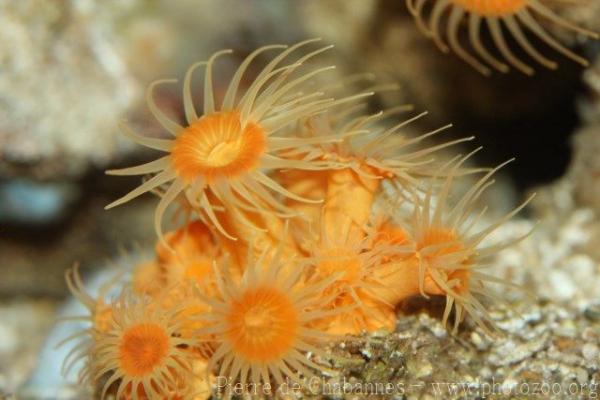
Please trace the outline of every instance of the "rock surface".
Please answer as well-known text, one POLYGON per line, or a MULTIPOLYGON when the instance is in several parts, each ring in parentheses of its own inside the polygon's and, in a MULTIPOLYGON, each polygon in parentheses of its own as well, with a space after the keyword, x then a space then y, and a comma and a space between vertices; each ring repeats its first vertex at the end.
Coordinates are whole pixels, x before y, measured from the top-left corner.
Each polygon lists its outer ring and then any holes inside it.
MULTIPOLYGON (((390 335, 371 335, 333 349, 333 353, 349 359, 336 363, 342 372, 341 376, 324 379, 320 387, 316 386, 315 391, 333 399, 359 399, 378 394, 381 399, 424 399, 533 398, 564 399, 597 398, 600 394, 600 360, 597 355, 600 342, 600 322, 595 314, 598 304, 581 309, 560 306, 554 303, 522 303, 514 308, 520 315, 505 308, 492 307, 491 315, 500 330, 499 335, 493 339, 476 327, 468 326, 456 336, 449 335, 437 318, 424 314, 407 316, 398 323, 397 333, 390 335)), ((318 394, 308 398, 321 398, 318 394)))

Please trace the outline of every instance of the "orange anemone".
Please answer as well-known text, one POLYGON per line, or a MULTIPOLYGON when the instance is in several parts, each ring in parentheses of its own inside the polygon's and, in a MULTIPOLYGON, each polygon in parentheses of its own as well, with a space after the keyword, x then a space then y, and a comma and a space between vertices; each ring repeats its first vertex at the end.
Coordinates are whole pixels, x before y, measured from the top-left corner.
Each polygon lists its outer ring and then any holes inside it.
POLYGON ((588 61, 567 48, 551 35, 538 19, 543 19, 569 31, 595 39, 600 38, 599 34, 582 28, 564 19, 539 0, 406 0, 409 9, 415 18, 419 27, 428 37, 432 38, 440 49, 444 52, 451 50, 467 63, 484 75, 491 75, 490 67, 504 73, 508 72, 511 66, 528 75, 534 75, 534 69, 514 54, 505 37, 507 31, 525 53, 540 64, 549 69, 555 69, 559 66, 556 61, 549 59, 536 49, 522 28, 526 28, 536 37, 559 53, 584 66, 588 66, 588 61), (481 33, 483 24, 487 26, 494 44, 502 58, 492 54, 482 42, 481 33), (476 54, 475 56, 465 50, 459 39, 459 28, 466 22, 470 44, 476 54), (432 7, 428 19, 424 14, 426 3, 431 3, 432 7), (445 24, 443 18, 447 10, 448 17, 445 24), (443 41, 443 36, 447 39, 448 45, 443 41), (445 33, 440 32, 445 25, 445 33))
POLYGON ((454 331, 466 313, 470 314, 477 324, 487 330, 486 320, 493 328, 493 322, 482 303, 478 299, 479 295, 494 297, 489 290, 484 290, 484 282, 490 282, 510 285, 510 283, 481 272, 478 267, 486 264, 498 251, 523 239, 527 235, 502 243, 491 245, 482 244, 487 237, 503 223, 514 216, 531 200, 532 196, 505 216, 483 228, 478 225, 486 211, 476 212, 475 205, 480 196, 493 182, 490 178, 503 164, 486 173, 453 205, 449 204, 448 198, 452 184, 461 165, 470 157, 472 153, 452 165, 442 186, 434 192, 434 184, 430 183, 429 187, 425 194, 414 193, 412 215, 405 228, 410 238, 408 245, 402 243, 397 249, 398 254, 396 260, 392 259, 386 269, 390 274, 386 280, 387 288, 384 293, 388 301, 397 303, 415 295, 445 295, 447 300, 443 320, 445 325, 453 307, 455 310, 454 331))
POLYGON ((173 307, 168 311, 153 306, 150 297, 135 297, 131 292, 123 292, 119 299, 112 306, 112 317, 109 329, 96 337, 94 346, 93 379, 97 381, 102 378, 106 380, 103 385, 101 399, 106 398, 108 392, 116 385, 116 399, 122 399, 132 394, 133 398, 166 398, 180 391, 179 386, 191 379, 191 353, 184 348, 193 346, 194 342, 181 337, 178 333, 181 323, 180 307, 173 307))
POLYGON ((327 334, 310 326, 313 321, 335 315, 341 311, 324 310, 322 302, 322 292, 334 282, 333 277, 309 284, 302 283, 303 269, 301 265, 286 266, 277 256, 266 262, 264 253, 259 259, 250 258, 241 279, 229 275, 231 265, 221 265, 215 269, 219 291, 218 296, 208 297, 198 290, 197 297, 210 307, 210 311, 196 316, 206 326, 196 332, 198 339, 214 348, 209 364, 209 370, 216 370, 216 376, 227 379, 228 384, 218 389, 225 398, 232 396, 232 388, 239 383, 246 394, 250 384, 272 388, 271 381, 281 386, 288 378, 306 388, 306 383, 301 379, 315 376, 312 368, 319 368, 306 353, 326 357, 326 353, 317 346, 332 339, 327 334))
MULTIPOLYGON (((226 231, 216 212, 224 209, 230 212, 240 210, 283 217, 297 216, 276 197, 281 196, 305 202, 319 202, 319 199, 309 199, 297 196, 287 190, 271 177, 269 172, 287 168, 314 170, 332 168, 330 163, 306 157, 315 143, 333 140, 327 137, 316 141, 312 138, 288 137, 290 125, 336 105, 369 95, 365 93, 337 100, 322 97, 322 92, 303 93, 298 88, 317 75, 334 67, 326 67, 312 70, 293 78, 304 63, 331 46, 320 48, 286 64, 294 52, 317 40, 308 40, 290 47, 277 45, 265 46, 251 53, 242 63, 233 76, 221 104, 215 104, 212 69, 217 58, 232 51, 224 50, 213 54, 208 60, 192 65, 186 73, 183 86, 183 103, 188 126, 183 126, 167 117, 155 104, 153 93, 156 86, 174 80, 162 80, 151 84, 147 92, 147 103, 154 116, 174 138, 172 140, 143 137, 124 127, 125 134, 140 145, 168 153, 163 157, 143 165, 106 172, 115 175, 154 175, 140 186, 106 207, 110 208, 122 204, 163 185, 169 185, 162 196, 155 213, 155 229, 162 240, 162 218, 168 206, 183 194, 194 210, 204 219, 209 221, 223 235, 234 241, 237 237, 226 231), (262 53, 275 49, 283 50, 268 63, 243 93, 239 89, 244 75, 251 62, 262 53), (204 105, 202 113, 198 114, 192 100, 191 83, 193 72, 200 66, 205 67, 204 82, 204 105), (300 149, 299 156, 289 158, 287 151, 300 149)), ((240 214, 236 223, 252 224, 252 219, 244 219, 244 214, 240 214)))

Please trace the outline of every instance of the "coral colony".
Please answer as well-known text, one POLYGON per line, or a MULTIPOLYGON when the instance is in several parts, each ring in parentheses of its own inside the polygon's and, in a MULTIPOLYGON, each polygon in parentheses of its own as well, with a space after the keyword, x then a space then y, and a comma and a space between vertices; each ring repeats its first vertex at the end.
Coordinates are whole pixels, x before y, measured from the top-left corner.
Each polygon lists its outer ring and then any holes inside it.
POLYGON ((559 64, 541 54, 528 39, 522 28, 524 27, 547 45, 568 58, 584 66, 588 66, 588 61, 570 50, 553 37, 536 18, 551 22, 563 29, 585 36, 596 39, 600 38, 599 34, 577 26, 558 15, 545 5, 543 0, 406 0, 407 6, 422 31, 435 42, 441 51, 447 53, 450 49, 463 60, 484 75, 491 75, 490 65, 493 69, 504 73, 508 72, 511 66, 528 75, 533 75, 534 69, 514 54, 504 36, 502 25, 506 27, 512 38, 527 55, 546 68, 556 69, 559 64), (487 26, 493 42, 504 60, 499 60, 487 50, 481 39, 481 33, 483 24, 487 26), (476 55, 475 57, 464 49, 459 38, 459 29, 464 22, 467 26, 469 42, 476 55), (449 9, 445 35, 442 31, 444 13, 449 9), (424 15, 427 3, 432 4, 427 21, 424 15), (448 44, 444 43, 442 35, 446 37, 448 44))
POLYGON ((371 90, 344 97, 336 97, 336 87, 315 83, 330 67, 313 67, 314 58, 330 47, 318 47, 318 40, 308 40, 292 46, 270 45, 254 51, 240 65, 222 93, 213 88, 213 70, 224 50, 189 68, 183 81, 184 126, 168 117, 155 105, 155 87, 175 80, 161 80, 150 85, 147 95, 148 108, 172 138, 148 138, 123 127, 125 134, 135 142, 161 152, 160 158, 143 165, 108 172, 114 175, 146 175, 141 185, 107 207, 121 205, 149 191, 160 196, 154 216, 158 238, 155 261, 136 266, 132 280, 115 300, 105 299, 105 289, 96 300, 87 294, 76 268, 69 271, 66 278, 72 293, 87 307, 89 327, 65 341, 77 341, 64 365, 66 372, 83 360, 79 378, 98 390, 101 398, 132 399, 208 398, 211 392, 226 398, 260 388, 275 396, 284 383, 302 387, 328 367, 327 347, 365 332, 395 329, 397 305, 414 296, 446 298, 442 321, 455 331, 466 316, 489 333, 495 327, 480 298, 498 299, 483 285, 487 282, 510 284, 481 271, 492 255, 515 242, 487 244, 486 237, 523 208, 527 202, 490 225, 477 205, 497 169, 471 169, 464 166, 472 154, 438 162, 439 151, 471 138, 426 147, 425 140, 446 127, 413 138, 400 132, 407 124, 423 115, 404 120, 395 120, 402 107, 371 114, 364 112, 371 90), (186 217, 184 223, 173 231, 163 232, 164 212, 170 205, 186 217), (204 74, 202 109, 195 108, 192 75, 202 67, 204 74), (475 184, 457 197, 456 181, 468 174, 475 184), (255 74, 258 56, 270 60, 255 74))

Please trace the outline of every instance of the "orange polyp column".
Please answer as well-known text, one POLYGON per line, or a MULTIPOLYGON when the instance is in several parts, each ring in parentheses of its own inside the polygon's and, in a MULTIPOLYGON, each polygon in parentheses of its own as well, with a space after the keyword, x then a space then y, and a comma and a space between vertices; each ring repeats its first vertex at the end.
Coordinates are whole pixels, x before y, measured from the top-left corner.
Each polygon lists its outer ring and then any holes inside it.
MULTIPOLYGON (((361 305, 347 312, 319 322, 318 326, 329 334, 336 335, 360 335, 364 329, 369 332, 381 330, 393 331, 396 323, 396 314, 394 308, 371 297, 358 294, 361 301, 361 305)), ((336 304, 341 307, 355 305, 354 301, 349 295, 345 297, 346 303, 336 304)))
MULTIPOLYGON (((385 282, 385 286, 378 294, 381 299, 391 304, 396 305, 407 299, 420 294, 419 281, 419 263, 417 257, 412 257, 401 261, 395 261, 382 265, 375 273, 380 281, 385 282)), ((443 295, 445 294, 427 273, 425 273, 424 287, 423 287, 425 294, 432 295, 443 295)))
POLYGON ((156 244, 155 249, 158 261, 162 263, 169 263, 176 257, 184 257, 196 254, 207 253, 214 250, 213 238, 210 231, 204 223, 198 220, 194 220, 180 228, 165 235, 165 243, 160 241, 156 244), (166 243, 169 247, 165 246, 166 243))
POLYGON ((330 238, 346 237, 354 224, 360 232, 369 220, 372 206, 376 192, 379 187, 381 180, 359 176, 356 172, 350 169, 329 171, 328 178, 328 184, 325 202, 324 222, 328 230, 328 234, 330 238))
POLYGON ((268 250, 272 254, 283 246, 284 252, 291 254, 296 254, 297 250, 296 246, 292 239, 290 232, 286 230, 286 220, 278 217, 276 215, 237 210, 231 210, 219 214, 219 220, 225 230, 237 238, 237 240, 232 240, 222 235, 217 231, 215 232, 227 253, 232 255, 234 263, 241 269, 247 262, 248 247, 251 243, 254 247, 254 252, 255 256, 259 256, 263 251, 268 250), (239 222, 243 219, 257 227, 254 228, 246 223, 239 222))
MULTIPOLYGON (((289 170, 281 172, 279 176, 281 184, 289 191, 301 197, 314 200, 324 200, 327 192, 328 171, 316 171, 289 170)), ((318 225, 322 210, 323 203, 308 203, 286 198, 285 205, 298 212, 300 216, 290 219, 290 229, 292 236, 296 235, 300 233, 304 235, 314 233, 318 225)), ((302 247, 303 243, 304 237, 295 237, 299 241, 298 246, 302 247)))

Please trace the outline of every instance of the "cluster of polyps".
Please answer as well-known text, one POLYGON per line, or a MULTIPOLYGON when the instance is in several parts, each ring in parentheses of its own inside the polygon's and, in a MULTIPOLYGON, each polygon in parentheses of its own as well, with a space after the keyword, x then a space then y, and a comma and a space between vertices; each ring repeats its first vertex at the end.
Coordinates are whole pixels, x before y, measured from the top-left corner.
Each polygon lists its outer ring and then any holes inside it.
POLYGON ((119 398, 192 398, 205 396, 208 376, 226 377, 229 384, 221 394, 228 398, 236 388, 250 384, 273 389, 287 381, 302 386, 322 368, 314 358, 326 358, 325 345, 365 331, 394 330, 396 318, 395 306, 411 296, 446 296, 445 325, 454 310, 454 330, 467 313, 485 330, 493 325, 477 295, 487 295, 483 281, 499 281, 479 271, 490 255, 511 243, 482 246, 485 237, 522 208, 524 204, 495 223, 482 228, 474 204, 489 185, 495 169, 470 170, 462 167, 468 155, 438 165, 432 157, 437 150, 471 138, 425 147, 424 140, 441 129, 410 139, 399 132, 409 121, 393 122, 400 108, 361 116, 361 102, 371 91, 337 99, 309 81, 332 67, 304 71, 307 61, 329 47, 302 53, 314 40, 290 46, 266 46, 249 55, 234 74, 221 102, 216 100, 212 80, 214 62, 225 50, 189 68, 183 83, 183 101, 187 124, 181 125, 160 112, 153 100, 154 83, 147 92, 150 110, 173 139, 146 138, 125 129, 126 134, 140 144, 166 153, 154 162, 109 173, 121 175, 149 175, 149 180, 110 206, 121 204, 152 190, 161 197, 154 217, 159 238, 155 260, 136 267, 132 282, 113 303, 86 295, 76 270, 67 275, 71 290, 87 305, 91 327, 74 336, 81 339, 69 358, 68 366, 84 357, 83 379, 119 398), (196 112, 190 88, 193 70, 205 67, 203 113, 196 112), (161 219, 170 204, 185 210, 186 224, 171 232, 163 233, 161 219), (240 90, 250 63, 261 53, 278 52, 249 85, 240 90), (481 175, 467 192, 451 203, 452 183, 466 173, 481 175), (374 210, 374 199, 382 197, 382 187, 395 198, 374 210))

